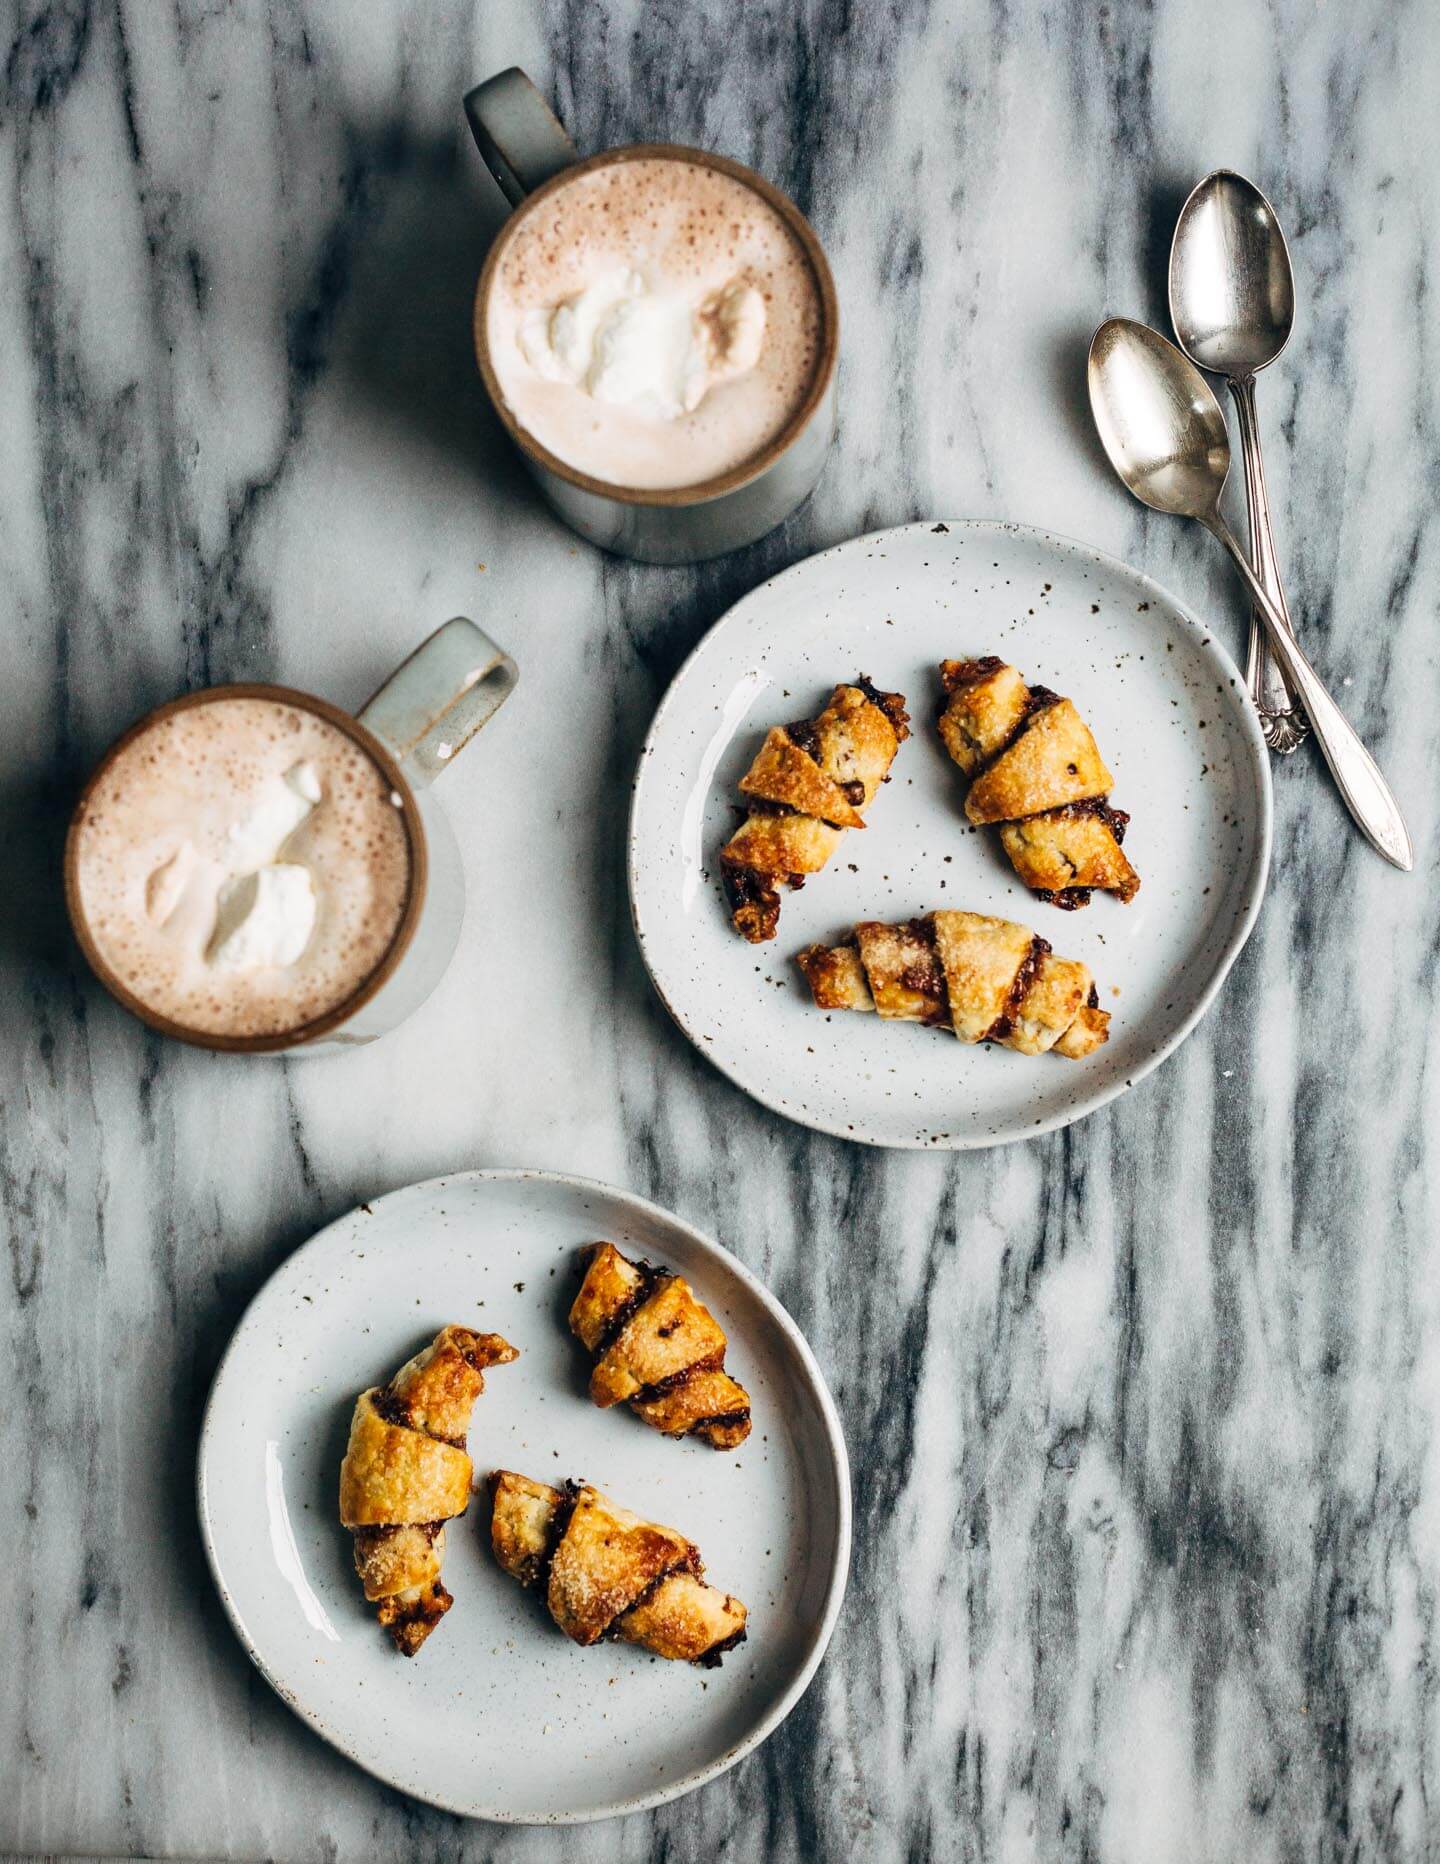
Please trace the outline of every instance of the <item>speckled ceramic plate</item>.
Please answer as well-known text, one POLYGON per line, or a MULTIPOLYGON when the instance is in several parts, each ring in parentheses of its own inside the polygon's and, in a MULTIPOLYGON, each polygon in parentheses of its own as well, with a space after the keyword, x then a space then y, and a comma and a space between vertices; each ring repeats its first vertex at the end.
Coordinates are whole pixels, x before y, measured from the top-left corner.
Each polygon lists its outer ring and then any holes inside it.
POLYGON ((1103 1106, 1164 1060, 1199 1020, 1249 933, 1261 902, 1269 860, 1271 796, 1267 754, 1237 668, 1209 631, 1147 577, 1085 546, 1019 525, 930 521, 862 537, 810 559, 751 592, 710 631, 676 677, 656 716, 637 770, 628 843, 632 912, 645 963, 673 1018, 712 1062, 766 1106, 822 1131, 883 1146, 965 1149, 1003 1143, 1056 1129, 1103 1106), (1113 802, 1133 816, 1125 844, 1143 883, 1129 907, 1101 894, 1078 913, 1040 903, 1015 877, 993 832, 970 830, 963 815, 964 784, 935 731, 940 659, 992 652, 1077 701, 1116 779, 1113 802), (948 906, 1018 919, 1091 968, 1112 1023, 1109 1045, 1081 1063, 958 1044, 938 1032, 861 1015, 817 1012, 792 956, 814 940, 837 941, 860 919, 902 920, 948 906), (836 682, 862 674, 907 696, 913 731, 860 831, 849 834, 829 867, 784 900, 775 942, 751 947, 729 927, 715 856, 735 824, 736 785, 770 725, 816 712, 836 682))
POLYGON ((198 1475, 200 1525, 216 1584, 239 1638, 270 1683, 297 1713, 359 1764, 397 1788, 458 1813, 504 1821, 569 1823, 637 1810, 681 1795, 723 1772, 760 1744, 798 1700, 823 1656, 843 1595, 850 1543, 849 1478, 839 1420, 809 1348, 776 1300, 724 1250, 658 1207, 602 1185, 540 1173, 483 1171, 432 1181, 392 1194, 337 1221, 289 1258, 248 1308, 216 1376, 202 1431, 198 1475), (390 1374, 446 1321, 502 1332, 522 1356, 488 1374, 468 1438, 478 1480, 498 1465, 550 1480, 583 1476, 629 1508, 683 1531, 700 1546, 711 1578, 748 1602, 750 1638, 713 1671, 661 1661, 621 1644, 579 1650, 492 1560, 484 1494, 448 1529, 444 1576, 456 1604, 414 1660, 397 1655, 362 1599, 336 1509, 338 1474, 355 1394, 390 1374), (753 1395, 753 1435, 734 1454, 661 1438, 625 1410, 599 1412, 586 1398, 587 1361, 565 1326, 581 1245, 600 1238, 683 1271, 729 1332, 729 1364, 753 1395))

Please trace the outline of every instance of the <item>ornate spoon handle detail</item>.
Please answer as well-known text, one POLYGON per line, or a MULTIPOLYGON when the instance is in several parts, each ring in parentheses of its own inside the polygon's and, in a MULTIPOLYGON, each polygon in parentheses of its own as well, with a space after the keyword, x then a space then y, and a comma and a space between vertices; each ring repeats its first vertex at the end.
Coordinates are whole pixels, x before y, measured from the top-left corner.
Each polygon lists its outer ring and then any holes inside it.
MULTIPOLYGON (((1293 642, 1296 638, 1286 602, 1271 525, 1256 411, 1253 374, 1228 380, 1236 405, 1244 473, 1251 554, 1256 577, 1271 598, 1293 642)), ((1260 613, 1252 610, 1247 667, 1247 683, 1256 706, 1265 740, 1273 753, 1292 754, 1309 732, 1309 720, 1270 650, 1260 613)))
POLYGON ((1246 584, 1268 630, 1271 647, 1291 686, 1298 691, 1309 715, 1319 745, 1351 815, 1376 850, 1404 872, 1413 870, 1413 848, 1397 802, 1374 760, 1331 697, 1292 634, 1284 629, 1279 608, 1259 581, 1241 544, 1214 508, 1199 519, 1224 544, 1246 584))

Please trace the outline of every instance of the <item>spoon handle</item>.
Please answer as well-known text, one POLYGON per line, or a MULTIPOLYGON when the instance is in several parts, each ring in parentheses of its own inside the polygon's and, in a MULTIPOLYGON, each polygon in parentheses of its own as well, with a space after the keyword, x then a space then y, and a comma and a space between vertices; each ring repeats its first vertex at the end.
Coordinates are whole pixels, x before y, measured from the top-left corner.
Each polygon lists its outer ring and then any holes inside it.
POLYGON ((1305 705, 1318 742, 1344 800, 1358 826, 1383 857, 1406 872, 1413 868, 1413 848, 1397 803, 1377 765, 1324 686, 1305 654, 1286 630, 1279 610, 1259 581, 1233 531, 1217 513, 1202 520, 1227 548, 1248 588, 1269 635, 1271 649, 1282 671, 1305 705))
MULTIPOLYGON (((1270 594, 1292 641, 1296 638, 1286 602, 1270 518, 1255 399, 1254 375, 1229 378, 1237 414, 1253 566, 1258 580, 1270 594)), ((1293 752, 1308 734, 1309 723, 1268 646, 1259 612, 1252 612, 1246 677, 1271 751, 1285 756, 1293 752)))

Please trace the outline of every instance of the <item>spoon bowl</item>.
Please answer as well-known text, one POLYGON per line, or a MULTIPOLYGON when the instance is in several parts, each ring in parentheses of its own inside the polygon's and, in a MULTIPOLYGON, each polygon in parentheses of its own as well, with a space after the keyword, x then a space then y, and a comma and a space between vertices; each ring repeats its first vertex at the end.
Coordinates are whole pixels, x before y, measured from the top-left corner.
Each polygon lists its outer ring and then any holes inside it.
POLYGON ((1151 508, 1169 514, 1208 520, 1214 513, 1230 469, 1230 446, 1222 408, 1198 369, 1173 345, 1152 329, 1128 319, 1114 317, 1101 325, 1091 340, 1088 363, 1088 384, 1093 417, 1111 464, 1129 490, 1151 508))
POLYGON ((1232 378, 1252 375, 1272 363, 1285 350, 1296 315, 1293 272, 1285 237, 1268 199, 1251 181, 1233 171, 1221 169, 1205 177, 1192 192, 1181 211, 1172 242, 1168 286, 1171 319, 1182 350, 1201 367, 1232 378))

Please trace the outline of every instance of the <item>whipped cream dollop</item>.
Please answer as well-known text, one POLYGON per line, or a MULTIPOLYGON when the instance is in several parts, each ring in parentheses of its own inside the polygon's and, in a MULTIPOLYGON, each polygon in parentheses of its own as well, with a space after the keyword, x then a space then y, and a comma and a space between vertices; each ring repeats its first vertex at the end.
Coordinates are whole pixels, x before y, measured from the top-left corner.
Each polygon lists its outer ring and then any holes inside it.
POLYGON ((270 863, 226 882, 219 893, 215 929, 207 955, 210 963, 221 969, 253 969, 291 965, 300 957, 310 938, 316 918, 316 899, 309 868, 293 863, 270 863))
POLYGON ((610 405, 630 405, 671 420, 696 408, 711 389, 756 367, 764 341, 766 315, 763 297, 753 286, 735 280, 697 304, 679 292, 653 289, 637 271, 616 267, 555 307, 540 307, 529 314, 521 329, 521 345, 532 367, 549 379, 565 382, 610 405))
POLYGON ((318 803, 322 795, 319 774, 313 762, 306 760, 294 764, 282 777, 268 785, 247 815, 228 829, 223 859, 232 873, 248 871, 274 861, 284 843, 318 803))
POLYGON ((293 964, 303 952, 314 929, 318 903, 309 869, 301 864, 280 859, 286 844, 323 797, 319 773, 314 763, 304 759, 268 784, 246 814, 227 828, 216 856, 206 857, 187 839, 148 875, 145 887, 146 912, 153 923, 164 926, 185 906, 187 913, 205 909, 205 900, 213 900, 213 926, 205 952, 208 963, 226 970, 249 970, 293 964))
POLYGON ((199 858, 192 842, 187 839, 164 861, 149 874, 145 888, 146 912, 152 923, 164 925, 175 913, 195 872, 199 858))

